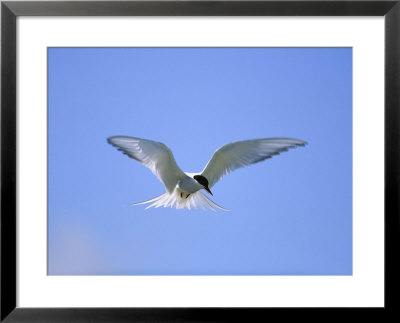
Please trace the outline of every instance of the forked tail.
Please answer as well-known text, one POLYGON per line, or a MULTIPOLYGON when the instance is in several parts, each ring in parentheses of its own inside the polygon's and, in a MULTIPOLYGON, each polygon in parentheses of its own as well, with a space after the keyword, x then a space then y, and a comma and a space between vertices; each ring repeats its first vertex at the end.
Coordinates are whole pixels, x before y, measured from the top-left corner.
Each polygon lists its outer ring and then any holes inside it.
POLYGON ((195 209, 200 208, 204 210, 209 209, 213 211, 216 209, 220 209, 226 211, 230 211, 222 207, 217 204, 211 200, 201 192, 197 191, 196 193, 192 194, 187 198, 182 198, 174 191, 171 195, 167 192, 149 200, 137 203, 131 205, 151 204, 146 207, 146 209, 153 207, 157 208, 162 206, 163 207, 169 207, 179 209, 195 209))

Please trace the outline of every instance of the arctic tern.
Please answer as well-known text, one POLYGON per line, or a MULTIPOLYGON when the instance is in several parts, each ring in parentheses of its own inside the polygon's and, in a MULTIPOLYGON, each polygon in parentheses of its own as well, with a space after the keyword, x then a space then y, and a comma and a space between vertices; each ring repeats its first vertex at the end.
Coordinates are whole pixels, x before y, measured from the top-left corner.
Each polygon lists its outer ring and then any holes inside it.
POLYGON ((305 141, 289 138, 268 138, 239 141, 227 144, 216 150, 214 154, 201 173, 191 173, 183 172, 178 166, 170 149, 163 143, 150 140, 124 136, 114 136, 108 138, 108 142, 130 157, 148 167, 152 172, 165 186, 166 192, 161 195, 146 201, 133 204, 151 204, 145 208, 158 207, 170 207, 180 209, 193 209, 199 208, 212 210, 217 209, 227 210, 212 201, 199 190, 203 189, 213 196, 210 189, 224 176, 236 169, 263 161, 289 149, 306 145, 305 141))

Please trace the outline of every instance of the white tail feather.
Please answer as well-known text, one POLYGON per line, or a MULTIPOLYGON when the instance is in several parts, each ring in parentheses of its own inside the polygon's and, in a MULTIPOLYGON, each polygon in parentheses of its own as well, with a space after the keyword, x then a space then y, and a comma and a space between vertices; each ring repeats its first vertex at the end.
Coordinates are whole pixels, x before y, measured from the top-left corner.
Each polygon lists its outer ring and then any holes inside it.
POLYGON ((213 211, 216 209, 220 209, 226 211, 230 211, 222 207, 211 200, 206 196, 202 192, 198 191, 192 194, 187 198, 181 198, 180 193, 175 190, 174 192, 170 194, 167 192, 149 200, 132 204, 130 205, 135 205, 150 204, 144 209, 148 209, 152 207, 158 208, 159 207, 169 207, 179 209, 195 209, 200 208, 204 210, 209 209, 213 211))

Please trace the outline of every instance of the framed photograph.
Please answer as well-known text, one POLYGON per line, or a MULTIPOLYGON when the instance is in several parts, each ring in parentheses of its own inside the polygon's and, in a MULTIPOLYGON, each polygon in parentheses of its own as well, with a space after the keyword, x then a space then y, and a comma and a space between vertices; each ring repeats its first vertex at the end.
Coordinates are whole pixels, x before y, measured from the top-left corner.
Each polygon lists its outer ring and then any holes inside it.
POLYGON ((342 309, 356 309, 369 316, 392 315, 397 309, 399 234, 398 186, 399 32, 399 1, 261 1, 26 1, 3 1, 1 7, 1 95, 1 320, 6 322, 35 321, 69 322, 104 321, 252 321, 276 311, 291 315, 310 315, 324 311, 342 316, 342 309))

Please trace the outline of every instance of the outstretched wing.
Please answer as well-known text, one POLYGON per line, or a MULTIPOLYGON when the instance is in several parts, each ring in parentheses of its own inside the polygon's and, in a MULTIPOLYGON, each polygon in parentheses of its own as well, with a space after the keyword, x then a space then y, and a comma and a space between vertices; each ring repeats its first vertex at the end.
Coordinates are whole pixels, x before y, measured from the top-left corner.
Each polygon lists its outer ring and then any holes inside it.
POLYGON ((138 161, 151 170, 153 174, 157 176, 159 180, 163 183, 169 193, 172 193, 177 183, 184 175, 182 171, 178 166, 174 158, 172 153, 168 147, 162 143, 144 139, 122 136, 116 136, 108 138, 108 142, 130 157, 138 161))
POLYGON ((204 168, 201 175, 207 178, 209 183, 209 187, 211 187, 220 179, 227 174, 239 168, 259 162, 292 148, 299 146, 303 146, 308 143, 302 140, 287 138, 263 138, 265 139, 260 139, 241 141, 236 142, 225 145, 217 150, 204 168))

